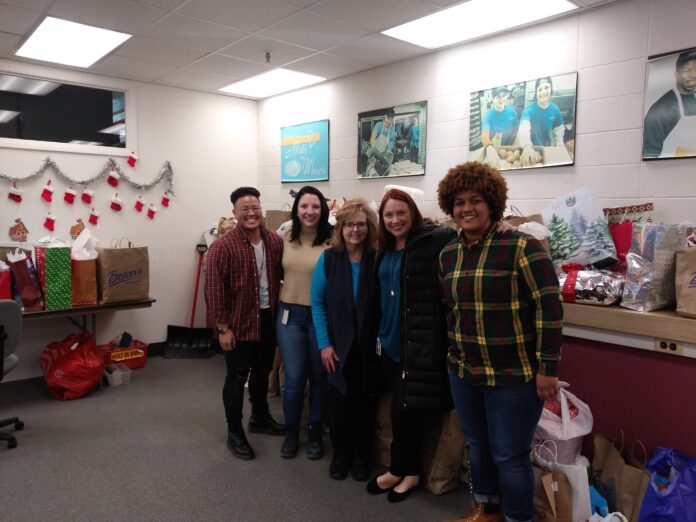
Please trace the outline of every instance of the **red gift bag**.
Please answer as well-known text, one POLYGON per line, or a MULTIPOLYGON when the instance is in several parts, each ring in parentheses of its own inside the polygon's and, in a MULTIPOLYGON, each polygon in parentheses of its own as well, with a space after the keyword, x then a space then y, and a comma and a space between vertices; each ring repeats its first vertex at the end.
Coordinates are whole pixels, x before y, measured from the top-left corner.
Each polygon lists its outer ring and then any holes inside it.
POLYGON ((608 227, 615 245, 619 262, 617 267, 621 270, 625 270, 626 262, 626 256, 630 249, 632 236, 632 225, 633 221, 625 221, 618 223, 609 223, 608 227))
POLYGON ((43 298, 41 288, 35 268, 31 258, 26 258, 15 262, 10 262, 10 269, 13 277, 15 292, 20 298, 24 311, 39 311, 43 309, 43 298))
POLYGON ((11 273, 9 269, 7 270, 0 270, 0 299, 12 300, 12 296, 11 273))
POLYGON ((103 358, 97 349, 92 335, 88 333, 77 333, 70 335, 61 341, 50 343, 44 350, 40 358, 40 362, 48 389, 53 396, 62 400, 69 400, 79 398, 89 393, 99 382, 103 374, 105 363, 103 358))

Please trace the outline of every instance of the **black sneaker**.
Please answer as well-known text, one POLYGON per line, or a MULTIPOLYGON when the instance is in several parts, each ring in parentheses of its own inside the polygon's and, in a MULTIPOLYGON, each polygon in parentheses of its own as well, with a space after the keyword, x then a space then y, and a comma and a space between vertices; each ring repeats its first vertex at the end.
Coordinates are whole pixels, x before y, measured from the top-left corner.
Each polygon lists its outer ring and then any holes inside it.
POLYGON ((227 443, 227 447, 234 456, 244 460, 250 460, 254 458, 255 454, 252 448, 246 438, 244 431, 240 430, 241 431, 228 431, 227 443))
POLYGON ((349 467, 349 462, 346 456, 334 453, 330 466, 329 473, 331 479, 338 480, 343 480, 347 478, 349 467))
POLYGON ((284 435, 286 431, 286 426, 275 421, 269 413, 264 414, 266 415, 260 416, 251 415, 248 425, 250 431, 253 433, 261 433, 273 435, 284 435))

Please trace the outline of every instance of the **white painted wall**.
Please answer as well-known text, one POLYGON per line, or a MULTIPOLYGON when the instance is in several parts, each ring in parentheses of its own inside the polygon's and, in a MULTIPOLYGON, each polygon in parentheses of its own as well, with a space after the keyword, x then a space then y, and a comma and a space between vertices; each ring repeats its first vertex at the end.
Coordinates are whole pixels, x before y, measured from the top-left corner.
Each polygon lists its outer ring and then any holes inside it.
MULTIPOLYGON (((255 185, 257 173, 257 103, 251 101, 43 67, 9 61, 0 61, 0 70, 48 78, 128 90, 133 97, 137 113, 138 141, 135 147, 139 157, 135 169, 130 169, 122 158, 114 158, 137 182, 146 183, 155 178, 164 161, 169 160, 173 167, 176 196, 167 210, 159 204, 166 182, 143 193, 143 199, 160 207, 153 222, 131 209, 138 192, 123 184, 118 187, 119 196, 124 202, 124 211, 119 215, 108 209, 108 201, 115 191, 104 179, 93 186, 101 216, 99 225, 93 232, 107 247, 112 238, 128 237, 137 246, 148 245, 150 257, 151 296, 158 302, 150 309, 101 314, 97 316, 99 341, 105 342, 125 330, 146 342, 165 341, 167 324, 188 326, 197 258, 195 247, 204 229, 224 215, 230 215, 229 193, 239 184, 255 185)), ((0 241, 8 242, 7 229, 20 216, 31 232, 30 242, 48 233, 42 226, 48 205, 40 200, 40 191, 50 176, 56 189, 51 211, 57 216, 56 236, 68 240, 69 228, 79 216, 87 223, 88 207, 79 201, 72 208, 61 201, 65 185, 53 176, 46 175, 31 184, 19 184, 24 190, 24 202, 18 205, 6 199, 7 188, 3 182, 0 192, 0 241)), ((100 171, 108 156, 2 148, 0 152, 0 172, 15 177, 28 175, 39 168, 45 157, 50 156, 66 174, 78 179, 91 178, 100 171)), ((7 380, 16 380, 40 375, 39 355, 48 342, 62 338, 75 329, 64 319, 25 321, 20 367, 7 375, 7 380)), ((202 284, 196 318, 197 327, 205 324, 202 284)))
POLYGON ((289 199, 288 190, 298 186, 280 183, 280 126, 330 118, 330 181, 315 184, 330 197, 359 195, 380 201, 385 183, 397 183, 422 188, 426 194, 427 215, 441 215, 436 203, 437 184, 449 167, 467 160, 469 92, 509 83, 578 70, 579 74, 577 106, 576 165, 505 173, 510 189, 510 202, 526 213, 538 212, 553 199, 583 185, 592 188, 608 207, 632 202, 655 201, 655 218, 666 223, 696 218, 696 159, 649 162, 641 162, 643 102, 646 58, 650 55, 696 46, 692 22, 696 14, 696 3, 692 0, 626 0, 569 17, 361 73, 304 90, 268 99, 259 104, 259 182, 267 207, 277 208, 289 199), (357 114, 361 112, 426 99, 429 109, 426 175, 422 177, 356 180, 357 114))

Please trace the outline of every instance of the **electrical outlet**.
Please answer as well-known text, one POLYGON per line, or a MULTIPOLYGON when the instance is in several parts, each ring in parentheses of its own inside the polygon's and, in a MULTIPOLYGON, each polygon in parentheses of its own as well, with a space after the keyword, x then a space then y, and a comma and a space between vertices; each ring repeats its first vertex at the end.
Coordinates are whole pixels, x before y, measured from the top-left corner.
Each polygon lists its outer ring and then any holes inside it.
POLYGON ((672 354, 675 355, 683 355, 683 346, 681 342, 663 339, 655 338, 654 350, 659 352, 672 354))

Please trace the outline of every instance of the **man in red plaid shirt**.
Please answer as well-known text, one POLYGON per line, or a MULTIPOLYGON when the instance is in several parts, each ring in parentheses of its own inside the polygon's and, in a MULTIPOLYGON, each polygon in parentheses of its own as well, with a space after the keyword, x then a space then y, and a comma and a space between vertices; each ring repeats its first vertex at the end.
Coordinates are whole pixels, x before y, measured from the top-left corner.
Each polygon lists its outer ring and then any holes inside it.
POLYGON ((270 414, 267 399, 268 377, 273 362, 276 346, 274 320, 279 298, 280 282, 282 275, 282 238, 264 227, 259 191, 252 187, 239 187, 230 195, 234 215, 238 222, 236 228, 226 233, 212 244, 208 253, 205 292, 209 315, 215 321, 221 347, 224 353, 227 371, 223 392, 223 400, 228 428, 227 446, 235 456, 245 460, 254 459, 254 452, 247 440, 242 424, 244 385, 249 379, 249 393, 252 407, 249 428, 252 432, 284 435, 285 427, 274 420, 270 414))

